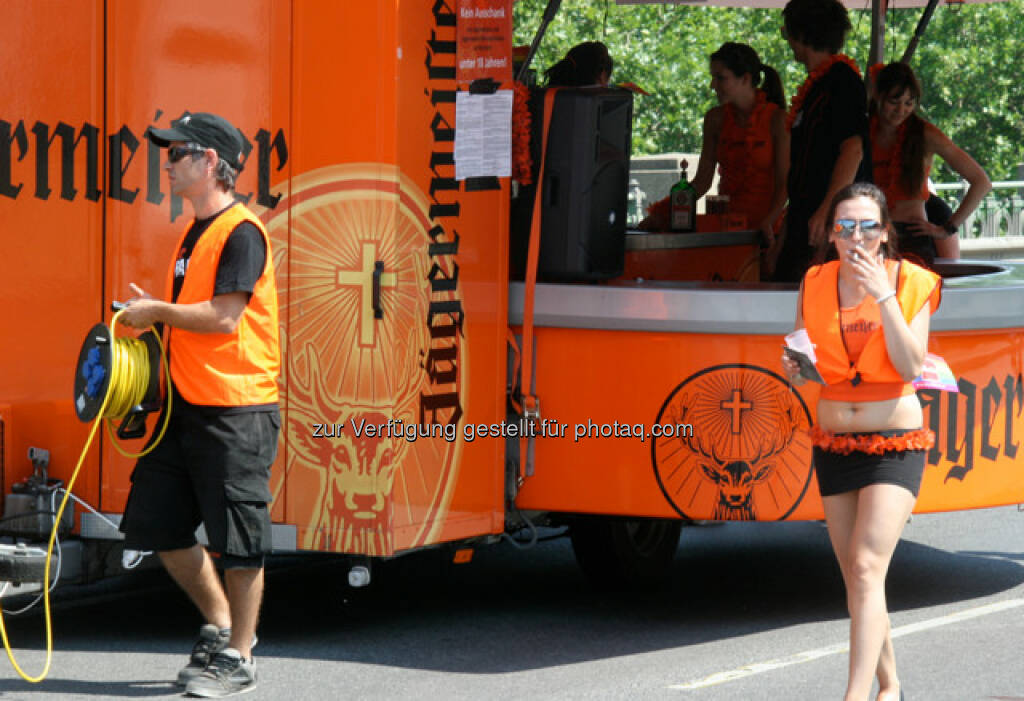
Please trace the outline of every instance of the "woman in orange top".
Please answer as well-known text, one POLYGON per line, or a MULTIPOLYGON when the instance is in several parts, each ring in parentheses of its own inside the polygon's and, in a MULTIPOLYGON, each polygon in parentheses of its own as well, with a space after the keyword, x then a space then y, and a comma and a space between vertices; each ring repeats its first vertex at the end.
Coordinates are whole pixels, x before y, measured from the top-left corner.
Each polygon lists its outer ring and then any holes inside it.
MULTIPOLYGON (((931 432, 923 429, 922 407, 910 382, 920 374, 927 348, 930 316, 939 303, 941 281, 935 274, 906 261, 897 261, 884 195, 875 185, 856 183, 839 190, 830 207, 828 245, 839 259, 811 268, 804 277, 797 308, 796 329, 805 327, 816 348, 818 369, 826 383, 817 406, 817 425, 812 431, 814 462, 831 542, 844 578, 851 621, 849 677, 845 701, 866 701, 877 674, 880 700, 893 701, 902 698, 896 670, 885 598, 885 576, 897 542, 914 505, 923 472, 926 451, 935 440, 931 432)), ((803 384, 798 364, 783 354, 782 367, 793 384, 803 384)))
POLYGON ((773 266, 778 252, 775 248, 775 225, 785 207, 789 149, 788 132, 785 127, 785 100, 778 72, 762 63, 756 51, 746 44, 727 42, 710 56, 711 89, 715 91, 719 105, 708 111, 704 117, 703 143, 699 164, 692 183, 698 198, 707 193, 712 183, 717 164, 720 172, 719 193, 729 196, 729 212, 746 215, 750 227, 761 229, 769 246, 769 265, 773 266))
POLYGON ((898 246, 901 253, 919 258, 929 265, 936 256, 958 258, 960 253, 958 228, 977 207, 991 188, 991 182, 979 164, 933 125, 920 118, 915 111, 921 101, 921 87, 912 69, 904 63, 889 63, 873 76, 873 98, 869 107, 872 154, 873 180, 885 193, 899 238, 898 246), (929 197, 927 182, 935 153, 971 185, 951 218, 943 224, 930 223, 926 215, 925 204, 929 197))

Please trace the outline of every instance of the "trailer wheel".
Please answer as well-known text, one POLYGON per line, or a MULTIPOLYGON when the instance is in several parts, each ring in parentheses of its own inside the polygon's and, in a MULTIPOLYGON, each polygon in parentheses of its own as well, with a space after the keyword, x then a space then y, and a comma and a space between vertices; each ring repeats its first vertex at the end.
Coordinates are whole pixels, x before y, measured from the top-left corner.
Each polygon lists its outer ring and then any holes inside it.
POLYGON ((586 516, 573 519, 570 531, 571 540, 577 562, 586 575, 597 588, 616 590, 655 587, 666 580, 677 548, 683 521, 664 519, 628 519, 609 517, 586 516))

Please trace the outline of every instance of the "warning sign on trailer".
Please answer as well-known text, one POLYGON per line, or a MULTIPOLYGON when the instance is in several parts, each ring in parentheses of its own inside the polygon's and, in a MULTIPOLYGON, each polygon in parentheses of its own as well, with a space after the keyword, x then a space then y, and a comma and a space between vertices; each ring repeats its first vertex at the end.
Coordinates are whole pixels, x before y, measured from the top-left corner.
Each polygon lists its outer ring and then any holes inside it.
POLYGON ((511 54, 512 34, 511 0, 458 0, 457 29, 457 79, 460 84, 467 84, 480 79, 490 79, 500 83, 510 81, 512 76, 511 54))

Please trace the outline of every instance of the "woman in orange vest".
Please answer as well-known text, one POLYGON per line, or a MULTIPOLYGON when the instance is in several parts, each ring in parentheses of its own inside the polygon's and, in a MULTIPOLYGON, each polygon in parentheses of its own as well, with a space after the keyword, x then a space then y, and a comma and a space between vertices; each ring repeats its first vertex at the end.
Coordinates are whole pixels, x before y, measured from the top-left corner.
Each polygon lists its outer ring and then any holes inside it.
POLYGON ((916 257, 929 266, 936 256, 958 258, 960 253, 958 229, 991 189, 991 182, 979 164, 938 129, 918 116, 915 111, 920 103, 921 87, 912 69, 904 63, 891 63, 878 69, 872 68, 873 98, 869 107, 873 180, 883 191, 889 204, 901 254, 916 257), (928 221, 925 205, 930 196, 926 182, 936 153, 971 185, 956 211, 943 224, 928 221))
MULTIPOLYGON (((703 144, 697 171, 691 184, 698 199, 710 189, 717 164, 720 174, 718 192, 729 197, 728 212, 745 215, 750 227, 760 229, 769 248, 765 255, 767 267, 773 267, 778 254, 775 233, 787 200, 786 189, 789 151, 788 132, 785 127, 785 98, 777 71, 763 63, 754 49, 746 44, 727 42, 710 56, 711 85, 720 104, 707 112, 704 119, 703 144)), ((648 230, 667 230, 669 226, 669 197, 651 205, 648 216, 637 228, 648 230)))
POLYGON ((779 75, 773 68, 762 63, 756 51, 747 44, 727 42, 710 56, 711 86, 720 104, 707 112, 704 119, 702 152, 692 184, 699 199, 710 189, 717 164, 720 174, 718 193, 729 197, 728 212, 745 215, 750 226, 761 230, 769 247, 769 266, 773 268, 778 252, 774 247, 776 224, 785 206, 789 149, 788 132, 785 127, 785 100, 779 75))
MULTIPOLYGON (((804 277, 797 306, 796 329, 804 328, 814 346, 817 368, 824 382, 817 408, 817 425, 811 430, 815 468, 831 542, 843 575, 851 620, 850 661, 846 701, 866 701, 877 674, 880 700, 893 701, 903 698, 896 670, 885 598, 885 576, 897 542, 916 501, 925 462, 925 452, 934 442, 934 435, 923 427, 922 407, 911 382, 920 374, 927 350, 930 316, 940 304, 941 278, 929 271, 897 257, 884 195, 874 184, 856 183, 839 190, 830 207, 827 247, 838 259, 811 268, 804 277)), ((782 366, 792 383, 803 384, 799 365, 783 354, 782 366)))

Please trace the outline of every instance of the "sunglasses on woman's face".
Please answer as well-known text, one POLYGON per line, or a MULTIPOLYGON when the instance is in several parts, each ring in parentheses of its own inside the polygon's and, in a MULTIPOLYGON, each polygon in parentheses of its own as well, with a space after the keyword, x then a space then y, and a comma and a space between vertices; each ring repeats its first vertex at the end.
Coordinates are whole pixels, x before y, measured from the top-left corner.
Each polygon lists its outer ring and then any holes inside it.
POLYGON ((846 239, 851 238, 856 230, 859 229, 865 239, 877 239, 885 229, 879 221, 871 219, 856 220, 843 218, 835 220, 833 231, 839 238, 846 239))
POLYGON ((183 159, 186 155, 195 155, 203 153, 206 150, 197 144, 187 144, 169 147, 167 151, 168 159, 170 163, 176 163, 183 159))

